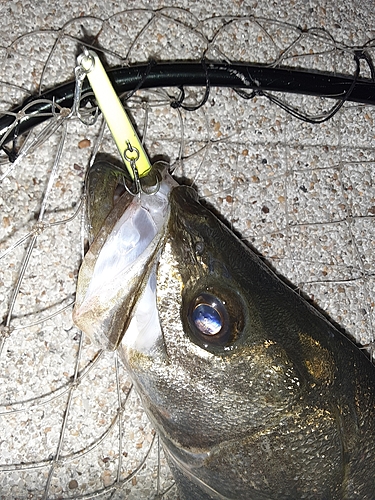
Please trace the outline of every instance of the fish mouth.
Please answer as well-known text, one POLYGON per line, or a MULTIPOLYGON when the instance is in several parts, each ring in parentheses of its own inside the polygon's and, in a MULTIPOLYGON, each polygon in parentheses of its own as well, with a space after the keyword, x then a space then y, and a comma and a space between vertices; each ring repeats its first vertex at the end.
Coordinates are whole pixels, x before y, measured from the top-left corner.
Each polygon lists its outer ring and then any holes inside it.
POLYGON ((127 345, 143 352, 150 352, 160 333, 160 329, 152 328, 151 321, 157 324, 156 291, 156 266, 168 224, 170 212, 169 195, 176 183, 165 168, 161 173, 162 177, 158 191, 153 194, 141 193, 130 200, 127 195, 121 198, 104 221, 86 255, 79 272, 76 301, 73 313, 74 322, 82 330, 102 349, 117 350, 126 333, 127 345))

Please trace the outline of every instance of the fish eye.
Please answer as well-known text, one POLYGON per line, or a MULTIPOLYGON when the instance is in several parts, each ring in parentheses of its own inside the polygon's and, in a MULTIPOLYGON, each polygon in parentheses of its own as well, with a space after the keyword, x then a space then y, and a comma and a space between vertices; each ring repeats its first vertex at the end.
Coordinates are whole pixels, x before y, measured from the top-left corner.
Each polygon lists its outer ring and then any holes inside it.
POLYGON ((242 309, 238 301, 232 297, 227 300, 213 293, 202 291, 189 300, 189 304, 187 310, 187 331, 192 341, 205 349, 224 347, 232 344, 236 339, 243 326, 243 318, 242 309))
POLYGON ((228 321, 225 307, 219 299, 209 294, 201 294, 196 300, 191 313, 191 321, 194 327, 204 335, 211 336, 218 335, 228 321))

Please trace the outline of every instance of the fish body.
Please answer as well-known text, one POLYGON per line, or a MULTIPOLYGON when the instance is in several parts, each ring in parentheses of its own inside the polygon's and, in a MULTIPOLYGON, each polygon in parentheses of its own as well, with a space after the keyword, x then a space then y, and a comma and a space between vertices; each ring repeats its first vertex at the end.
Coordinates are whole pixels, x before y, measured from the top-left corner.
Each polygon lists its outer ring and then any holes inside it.
POLYGON ((163 170, 158 194, 142 194, 123 206, 120 201, 103 220, 81 269, 74 316, 76 323, 103 347, 118 350, 139 394, 146 412, 160 435, 181 499, 197 500, 216 499, 276 500, 291 499, 375 499, 375 368, 362 352, 317 311, 279 278, 242 242, 206 208, 200 204, 193 189, 177 183, 163 170), (127 229, 123 234, 124 255, 134 252, 120 281, 114 277, 121 266, 109 264, 112 275, 98 265, 99 259, 111 261, 111 241, 119 234, 119 221, 125 215, 125 223, 139 234, 137 238, 127 229), (102 284, 89 292, 94 280, 102 284))

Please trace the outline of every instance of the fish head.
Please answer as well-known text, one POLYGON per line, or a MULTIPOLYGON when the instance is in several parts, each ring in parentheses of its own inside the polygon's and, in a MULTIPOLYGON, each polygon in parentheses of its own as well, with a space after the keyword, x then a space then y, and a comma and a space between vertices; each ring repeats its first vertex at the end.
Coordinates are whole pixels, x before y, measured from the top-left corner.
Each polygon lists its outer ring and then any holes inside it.
POLYGON ((278 278, 268 266, 207 208, 201 204, 193 188, 178 185, 165 170, 157 193, 140 195, 125 207, 123 214, 113 209, 95 239, 82 266, 75 310, 75 322, 104 348, 117 350, 130 375, 149 418, 159 433, 182 498, 203 500, 208 498, 265 499, 300 498, 314 492, 315 498, 344 498, 349 490, 365 492, 373 487, 358 468, 357 485, 347 479, 350 474, 349 462, 366 439, 365 426, 360 424, 369 407, 375 379, 373 367, 363 362, 357 349, 293 290, 278 278), (362 395, 358 378, 372 388, 362 395))

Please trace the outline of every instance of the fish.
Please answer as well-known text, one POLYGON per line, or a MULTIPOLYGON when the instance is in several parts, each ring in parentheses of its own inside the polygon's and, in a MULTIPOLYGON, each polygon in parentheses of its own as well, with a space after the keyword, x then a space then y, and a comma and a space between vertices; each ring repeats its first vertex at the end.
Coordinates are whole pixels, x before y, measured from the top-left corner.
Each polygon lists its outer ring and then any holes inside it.
POLYGON ((117 351, 128 371, 148 416, 159 435, 181 500, 234 499, 238 500, 343 499, 375 499, 375 367, 362 351, 324 316, 283 280, 247 245, 201 203, 195 190, 176 181, 162 163, 155 164, 147 185, 136 195, 126 192, 116 203, 113 196, 120 177, 109 162, 94 165, 88 181, 88 207, 91 244, 80 269, 74 313, 74 322, 102 348, 117 351))

